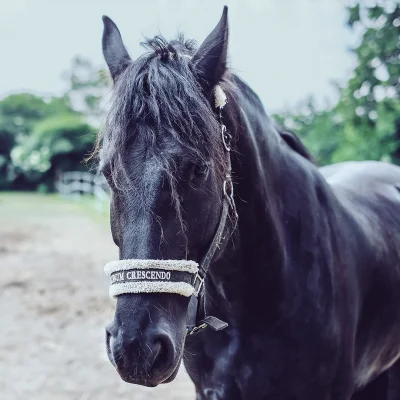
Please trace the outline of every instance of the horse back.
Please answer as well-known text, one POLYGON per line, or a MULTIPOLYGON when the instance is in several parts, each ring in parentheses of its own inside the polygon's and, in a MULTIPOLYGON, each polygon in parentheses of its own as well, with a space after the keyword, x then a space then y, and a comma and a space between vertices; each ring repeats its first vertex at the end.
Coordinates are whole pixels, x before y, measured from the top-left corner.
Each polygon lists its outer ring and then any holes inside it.
POLYGON ((351 225, 342 241, 351 248, 351 252, 358 258, 353 267, 357 283, 357 316, 354 359, 357 384, 362 387, 391 366, 400 356, 400 210, 400 167, 380 162, 366 161, 368 162, 347 162, 324 167, 319 170, 331 187, 345 213, 347 226, 351 225), (362 236, 362 240, 357 240, 356 236, 362 236))

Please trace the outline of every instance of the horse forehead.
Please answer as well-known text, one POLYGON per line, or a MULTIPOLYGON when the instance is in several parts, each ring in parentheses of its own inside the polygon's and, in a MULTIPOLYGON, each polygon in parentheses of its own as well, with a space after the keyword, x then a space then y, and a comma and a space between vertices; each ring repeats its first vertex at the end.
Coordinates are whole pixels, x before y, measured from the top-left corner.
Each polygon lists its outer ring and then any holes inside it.
POLYGON ((142 163, 138 166, 141 167, 142 175, 146 180, 153 181, 157 180, 161 174, 162 170, 162 164, 160 160, 155 156, 154 156, 150 158, 149 158, 143 163, 142 163))
POLYGON ((143 162, 137 163, 136 179, 140 182, 139 186, 142 191, 147 195, 151 196, 155 194, 162 182, 165 171, 159 158, 155 156, 150 157, 143 162))

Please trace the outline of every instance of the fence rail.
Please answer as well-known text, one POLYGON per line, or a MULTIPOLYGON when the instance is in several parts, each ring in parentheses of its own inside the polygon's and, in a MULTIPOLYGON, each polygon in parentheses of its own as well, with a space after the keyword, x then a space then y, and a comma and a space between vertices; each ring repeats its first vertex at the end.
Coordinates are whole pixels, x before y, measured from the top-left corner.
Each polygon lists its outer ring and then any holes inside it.
POLYGON ((95 204, 98 211, 104 211, 104 205, 107 204, 110 199, 109 188, 104 177, 87 172, 75 171, 69 171, 67 172, 60 173, 56 184, 57 191, 64 197, 77 199, 84 195, 93 195, 95 199, 95 204))

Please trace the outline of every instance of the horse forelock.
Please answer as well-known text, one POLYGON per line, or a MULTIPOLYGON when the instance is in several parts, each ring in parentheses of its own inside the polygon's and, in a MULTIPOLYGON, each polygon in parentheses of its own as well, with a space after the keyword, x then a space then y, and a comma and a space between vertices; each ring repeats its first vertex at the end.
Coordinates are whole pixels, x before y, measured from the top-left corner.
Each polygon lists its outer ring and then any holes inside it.
POLYGON ((194 40, 186 40, 183 34, 179 34, 176 40, 167 41, 162 35, 158 35, 153 38, 148 38, 143 42, 141 42, 142 47, 148 50, 152 51, 161 58, 175 57, 179 55, 186 56, 192 56, 197 48, 196 41, 194 40))
POLYGON ((190 63, 191 55, 195 50, 194 42, 184 40, 182 35, 176 40, 168 42, 160 36, 145 41, 144 46, 152 50, 129 64, 115 82, 111 105, 105 127, 99 136, 101 162, 120 168, 118 160, 123 160, 127 149, 137 140, 145 140, 147 148, 152 148, 171 138, 185 149, 188 155, 198 162, 208 162, 211 158, 219 172, 223 171, 224 155, 219 130, 219 125, 211 103, 205 96, 190 63))

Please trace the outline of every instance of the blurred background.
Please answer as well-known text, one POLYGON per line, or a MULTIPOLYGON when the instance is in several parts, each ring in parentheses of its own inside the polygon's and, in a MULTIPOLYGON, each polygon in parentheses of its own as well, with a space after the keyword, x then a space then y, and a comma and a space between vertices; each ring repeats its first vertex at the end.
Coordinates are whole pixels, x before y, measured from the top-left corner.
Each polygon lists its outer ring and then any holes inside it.
POLYGON ((398 0, 149 0, 145 2, 137 0, 2 0, 0 7, 0 276, 0 392, 3 399, 150 399, 154 398, 177 399, 195 398, 192 385, 183 370, 174 383, 157 389, 146 389, 126 384, 120 380, 105 356, 103 328, 113 315, 113 305, 108 298, 108 286, 101 270, 105 262, 118 257, 108 227, 108 189, 95 172, 95 165, 83 161, 93 148, 96 133, 103 125, 111 86, 101 53, 102 15, 107 14, 117 23, 132 57, 137 57, 145 50, 138 45, 143 38, 161 33, 170 39, 180 32, 200 43, 218 22, 224 3, 229 6, 230 34, 230 65, 259 95, 268 113, 299 135, 320 165, 347 160, 375 159, 400 164, 400 5, 398 0))

